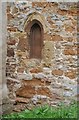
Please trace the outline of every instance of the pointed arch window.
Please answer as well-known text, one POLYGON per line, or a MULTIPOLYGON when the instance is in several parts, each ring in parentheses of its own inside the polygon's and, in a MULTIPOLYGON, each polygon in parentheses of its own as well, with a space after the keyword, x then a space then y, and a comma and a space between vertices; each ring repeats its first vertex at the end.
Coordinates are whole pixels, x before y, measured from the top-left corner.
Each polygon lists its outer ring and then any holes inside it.
POLYGON ((43 32, 41 27, 39 23, 40 22, 33 22, 35 23, 31 26, 30 33, 30 38, 29 36, 30 40, 29 38, 30 50, 30 58, 37 58, 41 59, 42 57, 42 52, 43 38, 43 32))

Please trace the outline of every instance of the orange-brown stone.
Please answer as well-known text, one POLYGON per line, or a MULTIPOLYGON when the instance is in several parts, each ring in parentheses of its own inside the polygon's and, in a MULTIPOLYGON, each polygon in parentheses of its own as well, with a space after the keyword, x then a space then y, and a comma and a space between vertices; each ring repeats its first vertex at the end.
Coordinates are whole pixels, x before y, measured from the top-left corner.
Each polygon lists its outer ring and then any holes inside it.
POLYGON ((32 2, 32 7, 37 6, 42 7, 42 3, 38 2, 40 3, 36 2, 32 2))
POLYGON ((77 7, 68 11, 68 14, 73 16, 76 15, 77 15, 77 7))
POLYGON ((24 51, 29 49, 28 48, 27 38, 24 38, 24 36, 20 36, 19 38, 19 42, 17 47, 19 51, 20 50, 24 52, 24 51))
POLYGON ((46 33, 45 35, 44 33, 44 40, 49 40, 50 41, 51 40, 51 36, 50 35, 46 33))
POLYGON ((51 20, 51 17, 48 17, 47 20, 51 25, 53 28, 57 28, 56 27, 55 23, 51 20), (54 25, 53 26, 53 24, 54 24, 54 25))
POLYGON ((73 26, 65 26, 66 33, 67 32, 73 32, 75 29, 75 27, 73 26))
POLYGON ((73 42, 73 37, 66 37, 68 38, 64 37, 63 36, 63 40, 69 42, 73 42))
POLYGON ((52 35, 52 41, 62 41, 63 39, 60 35, 54 34, 56 35, 52 35))
POLYGON ((48 97, 52 97, 52 95, 49 89, 50 88, 45 87, 41 87, 37 89, 37 94, 40 95, 46 95, 48 97))
POLYGON ((7 30, 12 32, 16 32, 17 31, 17 27, 8 27, 7 30))
POLYGON ((32 73, 37 73, 42 72, 42 69, 40 68, 34 68, 29 71, 32 73))
POLYGON ((42 7, 47 7, 48 4, 48 6, 50 5, 46 2, 33 2, 32 4, 33 8, 35 6, 39 7, 37 6, 42 7))
POLYGON ((36 92, 35 91, 35 87, 34 87, 27 85, 28 86, 24 86, 20 88, 16 91, 16 96, 27 98, 32 98, 33 96, 33 94, 34 96, 36 92))
POLYGON ((57 70, 53 70, 52 73, 54 75, 62 76, 63 75, 63 71, 59 69, 57 70))
POLYGON ((23 80, 23 83, 26 87, 27 85, 34 86, 44 86, 44 81, 42 81, 38 79, 33 78, 32 80, 23 80))
POLYGON ((29 99, 18 97, 15 99, 16 104, 17 103, 29 103, 29 99))
POLYGON ((66 10, 60 10, 59 8, 58 13, 58 14, 63 15, 65 15, 69 12, 66 10))
POLYGON ((76 20, 72 20, 72 24, 75 26, 77 26, 77 21, 76 20))
POLYGON ((10 13, 8 13, 7 16, 8 20, 10 20, 14 18, 14 16, 10 13))
POLYGON ((64 52, 65 55, 76 55, 77 53, 77 51, 72 48, 68 48, 70 49, 65 49, 64 52))
POLYGON ((77 78, 76 77, 76 71, 72 70, 71 71, 65 72, 65 76, 70 78, 71 79, 77 78))
POLYGON ((6 43, 9 45, 15 45, 16 44, 16 40, 10 40, 6 43))

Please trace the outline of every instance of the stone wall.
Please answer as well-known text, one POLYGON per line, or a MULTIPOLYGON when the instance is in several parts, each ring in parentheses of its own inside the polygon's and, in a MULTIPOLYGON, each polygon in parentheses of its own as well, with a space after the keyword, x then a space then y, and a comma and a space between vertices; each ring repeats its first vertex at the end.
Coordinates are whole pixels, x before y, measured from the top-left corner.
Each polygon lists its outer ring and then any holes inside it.
POLYGON ((6 68, 6 73, 7 83, 9 88, 10 98, 14 99, 17 105, 19 103, 30 104, 28 105, 33 104, 33 105, 45 103, 45 101, 50 104, 53 105, 60 102, 61 101, 68 103, 73 100, 78 98, 77 97, 77 78, 78 74, 77 67, 77 55, 79 52, 77 48, 78 48, 77 35, 77 3, 70 3, 42 2, 17 2, 13 3, 11 2, 7 3, 7 10, 6 8, 7 14, 7 47, 6 68), (28 37, 30 28, 29 25, 34 19, 39 21, 42 24, 44 32, 43 34, 44 36, 43 41, 42 56, 42 60, 36 59, 30 59, 29 56, 29 48, 28 37))

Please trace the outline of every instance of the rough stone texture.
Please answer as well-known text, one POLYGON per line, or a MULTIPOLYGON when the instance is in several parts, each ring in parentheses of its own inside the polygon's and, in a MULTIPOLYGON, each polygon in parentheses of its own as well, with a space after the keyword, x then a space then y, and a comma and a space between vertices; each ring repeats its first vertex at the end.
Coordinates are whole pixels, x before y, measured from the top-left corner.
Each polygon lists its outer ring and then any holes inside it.
POLYGON ((34 68, 29 71, 32 73, 37 73, 42 72, 42 69, 38 67, 39 68, 34 68))
POLYGON ((63 75, 63 71, 61 70, 53 70, 52 73, 54 75, 62 76, 63 75))
POLYGON ((76 71, 72 70, 67 72, 66 71, 65 76, 71 78, 69 79, 73 79, 77 77, 76 71))
POLYGON ((38 88, 37 93, 39 95, 44 95, 48 97, 51 97, 50 90, 46 87, 41 87, 43 88, 38 88))
POLYGON ((12 48, 8 48, 7 51, 7 56, 9 57, 13 56, 14 58, 14 49, 12 48))
MULTIPOLYGON (((54 46, 53 42, 49 41, 45 41, 43 50, 43 54, 42 57, 43 55, 43 60, 48 67, 49 63, 51 66, 51 61, 54 57, 54 46)), ((47 39, 47 38, 46 37, 46 39, 47 39)))
POLYGON ((33 87, 29 85, 29 87, 27 84, 27 86, 20 88, 17 90, 16 95, 20 97, 31 98, 32 98, 35 93, 35 87, 33 87))
MULTIPOLYGON (((16 83, 11 82, 14 87, 13 91, 13 87, 8 89, 11 90, 13 94, 10 98, 14 96, 14 100, 16 101, 18 109, 21 107, 22 108, 21 104, 23 104, 23 109, 25 109, 24 105, 29 103, 28 102, 28 98, 29 100, 30 104, 25 106, 27 106, 39 104, 46 102, 53 106, 53 105, 63 101, 67 103, 66 101, 71 102, 72 100, 77 98, 77 77, 78 73, 77 68, 77 53, 79 53, 77 40, 77 7, 76 3, 67 3, 61 2, 63 3, 49 2, 26 2, 22 3, 16 2, 12 4, 7 3, 7 48, 6 69, 6 75, 12 78, 20 81, 19 85, 16 83), (42 55, 42 59, 29 59, 30 50, 29 39, 30 31, 32 22, 34 19, 38 21, 39 21, 43 28, 43 40, 42 55), (42 97, 37 97, 40 96, 42 97)), ((19 111, 17 110, 15 109, 15 111, 19 111)), ((10 85, 7 86, 10 87, 10 85)))
POLYGON ((70 49, 65 49, 64 52, 65 55, 76 55, 77 54, 77 50, 73 50, 72 48, 68 48, 70 49))

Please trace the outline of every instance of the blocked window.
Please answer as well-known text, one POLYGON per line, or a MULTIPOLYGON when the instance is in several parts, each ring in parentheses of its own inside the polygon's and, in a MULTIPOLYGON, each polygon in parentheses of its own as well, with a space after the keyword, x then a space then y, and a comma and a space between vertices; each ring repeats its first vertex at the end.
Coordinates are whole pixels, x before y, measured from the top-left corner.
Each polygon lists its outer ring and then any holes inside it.
POLYGON ((43 35, 42 30, 39 24, 38 23, 34 23, 31 28, 30 31, 30 43, 29 41, 30 45, 30 58, 37 58, 41 59, 42 57, 42 49, 43 39, 42 35, 43 37, 42 33, 43 35))

